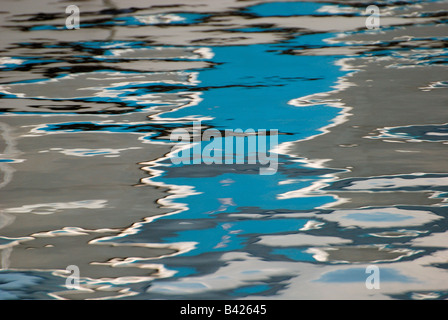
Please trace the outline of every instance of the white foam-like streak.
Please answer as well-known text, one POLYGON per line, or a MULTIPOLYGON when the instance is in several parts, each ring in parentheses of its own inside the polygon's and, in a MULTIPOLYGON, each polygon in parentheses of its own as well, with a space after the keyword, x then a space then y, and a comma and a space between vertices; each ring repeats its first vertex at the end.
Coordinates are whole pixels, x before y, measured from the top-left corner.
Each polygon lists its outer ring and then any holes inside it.
POLYGON ((0 68, 6 68, 5 64, 6 65, 10 64, 19 65, 26 61, 25 60, 16 58, 8 57, 0 57, 0 68))
POLYGON ((367 208, 351 209, 347 209, 335 210, 327 215, 322 215, 322 219, 329 221, 336 222, 342 227, 375 228, 386 228, 412 226, 419 226, 444 218, 426 210, 410 210, 393 207, 378 208, 366 207, 367 208))
POLYGON ((205 47, 195 48, 197 47, 188 47, 180 48, 176 47, 172 48, 168 47, 154 47, 152 48, 138 48, 114 49, 110 51, 111 55, 97 56, 95 58, 109 59, 117 57, 121 59, 140 60, 156 60, 160 59, 163 60, 173 58, 177 59, 200 60, 210 60, 215 56, 211 48, 205 47), (184 50, 184 54, 179 55, 180 50, 184 50), (144 55, 149 53, 151 55, 144 55), (168 55, 172 52, 172 55, 168 55))
MULTIPOLYGON (((350 63, 347 62, 353 60, 353 58, 343 58, 334 63, 341 67, 341 71, 352 71, 339 79, 334 87, 333 85, 334 90, 326 92, 318 93, 290 100, 288 104, 298 107, 311 107, 315 105, 325 105, 341 109, 340 113, 327 125, 319 129, 320 133, 301 139, 295 141, 285 142, 278 146, 275 151, 280 154, 284 154, 296 157, 300 155, 294 155, 292 150, 295 145, 300 142, 314 139, 319 136, 329 133, 331 128, 346 122, 351 115, 350 111, 352 107, 347 106, 341 101, 337 99, 328 99, 327 97, 356 85, 348 80, 355 72, 361 71, 348 64, 350 63)), ((311 163, 312 160, 306 158, 306 162, 311 163)))
MULTIPOLYGON (((24 82, 0 85, 0 92, 22 98, 45 99, 53 99, 58 100, 88 98, 93 96, 104 97, 116 97, 118 93, 132 92, 136 89, 128 88, 114 90, 114 88, 129 86, 160 83, 186 85, 193 86, 198 84, 198 72, 175 71, 163 72, 125 72, 95 71, 97 72, 67 74, 61 77, 41 80, 33 82, 24 82), (82 81, 81 88, 80 84, 76 84, 78 88, 69 92, 65 87, 70 87, 72 82, 77 80, 82 81), (46 95, 42 95, 40 89, 45 89, 49 93, 46 95), (57 97, 50 94, 58 92, 57 97)), ((127 97, 128 100, 137 101, 141 98, 137 96, 135 97, 127 97)))
POLYGON ((418 177, 412 178, 390 177, 385 177, 381 178, 379 177, 377 178, 373 178, 362 180, 352 181, 349 186, 344 187, 345 190, 367 190, 374 191, 375 189, 384 190, 393 189, 397 189, 409 187, 418 188, 426 188, 426 191, 432 187, 444 186, 448 186, 448 177, 418 177))
POLYGON ((8 208, 3 211, 9 213, 29 213, 43 215, 56 213, 64 210, 84 208, 87 209, 96 209, 105 208, 108 201, 101 199, 99 200, 86 200, 67 202, 41 203, 40 204, 24 205, 20 207, 8 208))
POLYGON ((117 232, 120 230, 118 229, 101 228, 99 229, 86 229, 79 227, 64 227, 61 229, 53 230, 45 232, 40 232, 31 234, 32 237, 43 237, 47 238, 49 237, 72 236, 79 236, 88 235, 92 233, 104 233, 117 232))

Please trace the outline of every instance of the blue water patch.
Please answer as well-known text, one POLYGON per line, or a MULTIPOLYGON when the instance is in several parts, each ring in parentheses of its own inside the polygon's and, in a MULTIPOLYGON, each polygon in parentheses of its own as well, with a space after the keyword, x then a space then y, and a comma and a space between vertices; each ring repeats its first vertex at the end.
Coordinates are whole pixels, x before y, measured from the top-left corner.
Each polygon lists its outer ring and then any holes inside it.
POLYGON ((234 290, 232 293, 237 296, 241 296, 253 294, 259 294, 272 288, 270 287, 272 286, 261 284, 263 285, 255 285, 244 287, 239 288, 234 290))
POLYGON ((13 159, 0 159, 0 162, 3 163, 12 163, 16 161, 13 159))
POLYGON ((175 277, 188 277, 188 276, 196 274, 197 272, 195 268, 187 267, 172 267, 171 269, 176 271, 175 277))
POLYGON ((48 299, 48 293, 54 292, 62 289, 63 281, 60 277, 57 277, 44 272, 30 271, 21 272, 8 270, 0 270, 0 300, 36 299, 48 299))
POLYGON ((318 10, 324 6, 330 6, 337 7, 339 6, 332 3, 306 2, 274 2, 270 3, 265 3, 259 4, 246 8, 244 11, 261 17, 282 16, 286 17, 291 16, 318 15, 324 14, 318 11, 318 10))
MULTIPOLYGON (((176 111, 166 113, 160 117, 183 118, 193 114, 213 117, 212 126, 220 129, 229 128, 277 129, 285 133, 297 133, 296 139, 303 138, 318 133, 321 128, 339 113, 339 109, 326 106, 318 106, 311 108, 296 108, 287 103, 292 99, 314 93, 328 91, 335 83, 338 77, 347 74, 334 64, 337 59, 331 56, 294 56, 278 54, 269 52, 271 45, 253 45, 245 46, 212 47, 212 51, 215 55, 212 61, 220 64, 215 67, 203 70, 200 74, 198 88, 214 88, 202 92, 203 103, 176 111), (273 74, 271 66, 276 66, 273 74)), ((281 135, 280 143, 287 139, 281 135)), ((287 140, 294 140, 291 136, 287 140)))

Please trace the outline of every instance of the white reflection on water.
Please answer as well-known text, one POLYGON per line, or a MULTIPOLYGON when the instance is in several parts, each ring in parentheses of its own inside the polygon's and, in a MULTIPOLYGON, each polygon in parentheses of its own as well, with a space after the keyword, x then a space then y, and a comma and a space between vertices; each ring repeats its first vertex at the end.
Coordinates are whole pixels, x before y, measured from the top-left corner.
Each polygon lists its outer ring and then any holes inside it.
POLYGON ((131 59, 190 59, 194 60, 201 59, 208 60, 213 58, 214 54, 210 48, 206 47, 199 48, 189 47, 182 48, 176 47, 154 47, 150 48, 140 48, 116 49, 110 50, 110 55, 105 55, 100 57, 110 59, 110 58, 131 59))
POLYGON ((82 157, 104 156, 105 157, 119 157, 121 152, 128 150, 143 149, 140 147, 130 147, 128 148, 121 148, 117 149, 109 148, 87 149, 83 148, 70 149, 58 148, 52 148, 49 150, 43 150, 39 152, 41 153, 52 151, 56 151, 66 155, 82 157))
MULTIPOLYGON (((0 85, 0 93, 12 95, 18 98, 51 99, 57 100, 98 97, 118 97, 125 94, 130 94, 138 90, 134 88, 128 88, 129 86, 146 85, 161 83, 174 84, 193 85, 197 83, 197 72, 186 72, 182 71, 174 72, 152 72, 148 73, 136 72, 98 71, 99 72, 79 73, 69 74, 56 78, 46 79, 38 81, 0 85)), ((128 96, 125 100, 149 103, 145 97, 138 96, 128 96)))
POLYGON ((340 226, 347 227, 374 228, 386 228, 412 226, 420 226, 435 220, 442 220, 442 217, 429 211, 421 210, 414 210, 402 209, 394 207, 389 207, 385 208, 364 208, 358 209, 336 210, 328 214, 322 216, 325 220, 337 222, 340 226))
POLYGON ((367 262, 372 263, 396 261, 409 256, 417 254, 422 251, 401 248, 395 249, 388 248, 384 245, 362 245, 358 246, 333 246, 325 248, 315 248, 315 247, 307 249, 306 252, 312 254, 315 259, 320 262, 345 263, 365 263, 367 262))
POLYGON ((40 232, 31 234, 32 237, 49 237, 70 236, 76 236, 87 235, 91 233, 103 233, 116 232, 119 230, 115 229, 96 229, 94 230, 86 229, 78 227, 66 227, 57 230, 53 230, 45 232, 40 232))
POLYGON ((421 237, 414 239, 410 242, 412 246, 417 247, 448 248, 448 231, 440 233, 434 233, 430 235, 425 237, 421 237))
POLYGON ((385 190, 392 189, 396 189, 408 187, 414 187, 427 188, 439 186, 448 186, 448 177, 427 177, 419 178, 417 174, 415 174, 415 178, 410 179, 406 179, 399 177, 384 177, 386 178, 379 177, 371 178, 363 180, 353 181, 350 186, 344 187, 344 189, 349 190, 362 190, 366 191, 370 190, 374 191, 377 189, 385 190))
POLYGON ((84 208, 87 209, 96 209, 105 208, 108 200, 79 200, 81 201, 65 202, 45 203, 28 205, 24 205, 20 207, 10 208, 3 210, 8 213, 29 213, 41 215, 53 214, 55 213, 62 212, 63 210, 84 208))

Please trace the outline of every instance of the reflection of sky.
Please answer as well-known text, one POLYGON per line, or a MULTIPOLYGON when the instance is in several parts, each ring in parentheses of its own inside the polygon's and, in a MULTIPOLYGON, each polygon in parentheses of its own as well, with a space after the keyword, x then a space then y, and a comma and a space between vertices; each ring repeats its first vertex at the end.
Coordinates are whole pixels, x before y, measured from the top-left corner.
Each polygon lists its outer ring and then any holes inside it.
MULTIPOLYGON (((219 65, 201 71, 198 76, 198 88, 203 88, 201 102, 196 105, 161 114, 159 119, 188 119, 193 115, 211 117, 213 120, 202 120, 202 125, 222 130, 227 129, 279 129, 279 144, 306 138, 319 133, 319 129, 329 124, 340 110, 324 105, 318 105, 311 108, 298 108, 287 104, 291 99, 324 91, 329 91, 339 77, 345 74, 333 63, 337 60, 331 56, 293 56, 271 51, 276 45, 252 45, 244 46, 212 47, 213 61, 219 65)), ((281 182, 292 179, 288 171, 300 169, 305 172, 310 169, 283 156, 279 158, 280 171, 273 175, 259 175, 257 169, 251 174, 232 173, 231 170, 197 178, 189 176, 188 170, 184 173, 179 167, 168 162, 165 166, 176 168, 177 175, 166 176, 163 172, 158 177, 151 177, 145 182, 181 186, 193 186, 195 194, 174 200, 186 205, 186 209, 174 215, 163 216, 142 228, 139 234, 123 238, 118 241, 137 241, 151 235, 151 230, 168 228, 172 236, 159 238, 163 242, 196 242, 196 248, 180 256, 198 255, 215 251, 225 252, 244 249, 248 234, 258 234, 297 233, 308 221, 303 219, 251 219, 226 216, 246 208, 254 207, 263 210, 310 210, 334 201, 334 197, 327 195, 281 199, 277 195, 309 187, 315 182, 323 179, 318 170, 313 174, 303 175, 293 173, 295 180, 287 184, 281 182), (215 219, 215 222, 204 224, 204 220, 215 219), (179 221, 182 227, 175 227, 175 221, 179 221)), ((288 256, 294 260, 312 260, 311 254, 283 250, 272 253, 288 256)), ((214 173, 214 167, 203 164, 198 170, 214 173)), ((322 37, 313 38, 309 37, 310 41, 321 43, 322 37)))
POLYGON ((21 272, 6 270, 0 270, 0 300, 36 299, 48 299, 48 294, 56 290, 60 290, 63 281, 57 277, 48 274, 44 272, 36 271, 21 272))
POLYGON ((0 273, 0 300, 18 299, 22 295, 23 287, 34 286, 42 280, 37 277, 20 273, 0 273))
MULTIPOLYGON (((219 198, 231 198, 234 205, 228 206, 226 212, 234 212, 239 207, 259 207, 267 210, 272 209, 309 210, 332 201, 334 197, 326 195, 317 197, 286 199, 279 200, 275 197, 280 193, 288 191, 295 187, 299 189, 307 187, 311 184, 313 176, 293 184, 280 184, 278 183, 289 178, 279 171, 274 176, 259 175, 256 171, 255 174, 225 174, 213 177, 190 178, 186 177, 165 179, 164 182, 177 185, 193 185, 196 191, 202 194, 193 195, 181 200, 182 203, 187 203, 190 210, 166 218, 183 218, 192 219, 207 216, 207 212, 220 208, 219 198), (223 186, 221 182, 224 179, 231 179, 236 181, 229 185, 223 186)), ((204 170, 207 170, 207 166, 204 166, 204 170)))
MULTIPOLYGON (((288 100, 319 91, 327 91, 341 73, 334 64, 334 57, 297 57, 268 52, 270 46, 261 45, 242 47, 216 47, 212 49, 215 61, 224 64, 201 72, 198 78, 201 87, 213 87, 213 90, 204 91, 202 97, 204 101, 196 106, 182 109, 162 115, 171 118, 183 118, 195 114, 210 116, 215 120, 202 122, 220 129, 279 129, 281 133, 292 133, 293 135, 278 135, 279 143, 296 140, 318 133, 318 130, 336 116, 338 110, 324 106, 309 108, 294 108, 287 104, 288 100)), ((150 180, 175 185, 192 185, 198 194, 193 195, 177 201, 187 204, 188 210, 161 219, 197 219, 214 217, 209 212, 220 208, 219 199, 227 198, 232 200, 232 204, 220 209, 219 213, 236 211, 242 207, 257 207, 267 210, 283 209, 296 210, 310 210, 335 200, 332 196, 307 197, 279 200, 278 195, 289 191, 308 187, 314 182, 322 178, 318 176, 308 176, 304 179, 299 179, 293 184, 281 184, 288 179, 287 172, 278 172, 271 176, 258 175, 258 170, 252 174, 238 174, 226 173, 211 177, 192 178, 188 177, 165 178, 163 174, 159 177, 150 180), (222 180, 233 180, 232 184, 222 185, 222 180)), ((186 231, 168 240, 173 241, 197 241, 210 249, 220 242, 225 232, 217 225, 215 229, 186 231)), ((284 224, 279 224, 280 228, 271 221, 267 223, 259 223, 258 233, 271 233, 293 231, 286 227, 288 223, 286 219, 284 224)), ((232 240, 224 250, 239 249, 238 241, 232 240)), ((213 170, 213 166, 203 165, 202 171, 213 170)), ((255 220, 252 224, 257 225, 255 220)))
MULTIPOLYGON (((86 131, 136 133, 146 134, 145 139, 150 141, 155 137, 149 132, 160 131, 160 126, 170 129, 177 127, 170 119, 180 119, 180 126, 191 125, 191 116, 206 117, 212 120, 203 120, 202 125, 220 130, 229 129, 279 130, 278 140, 279 144, 306 138, 317 134, 337 116, 340 110, 326 105, 298 108, 287 103, 291 100, 318 92, 330 91, 340 76, 347 74, 334 64, 338 58, 331 56, 296 56, 283 54, 278 50, 289 43, 284 44, 213 47, 209 48, 208 61, 216 63, 213 67, 201 70, 197 76, 197 80, 191 83, 178 81, 177 86, 170 88, 171 83, 165 83, 162 75, 159 82, 167 90, 160 95, 188 90, 201 92, 201 101, 188 107, 160 114, 156 125, 140 123, 69 122, 40 126, 39 132, 69 132, 86 131)), ((319 171, 295 162, 288 156, 281 156, 278 171, 275 175, 259 175, 258 169, 248 174, 234 173, 230 170, 195 178, 168 161, 165 166, 176 168, 177 175, 168 177, 160 166, 156 168, 162 170, 159 176, 144 180, 148 183, 159 183, 176 186, 193 186, 195 194, 177 198, 175 202, 185 204, 186 209, 174 215, 163 216, 142 227, 137 234, 110 240, 119 242, 152 241, 170 243, 195 242, 195 248, 179 256, 192 256, 216 251, 225 252, 244 249, 249 235, 264 234, 295 233, 305 226, 307 219, 251 219, 226 216, 230 213, 240 212, 242 208, 254 207, 263 210, 311 210, 334 201, 335 197, 327 195, 281 199, 277 196, 293 190, 303 189, 324 178, 319 171), (163 229, 165 225, 170 231, 169 235, 152 238, 151 230, 163 229), (211 219, 212 223, 203 224, 203 220, 211 219), (177 228, 175 221, 181 222, 177 228)), ((140 86, 135 83, 117 85, 106 77, 103 82, 114 89, 115 95, 106 97, 96 95, 95 100, 141 104, 141 95, 151 94, 148 81, 140 86)), ((313 258, 308 253, 282 249, 272 254, 287 256, 294 260, 308 260, 313 258)), ((301 45, 323 45, 323 35, 308 36, 302 40, 294 39, 290 43, 301 45)), ((203 164, 199 170, 213 172, 213 166, 203 164)), ((97 43, 103 48, 115 48, 103 43, 97 43)), ((104 92, 101 85, 91 89, 104 92)), ((151 73, 145 73, 147 80, 152 80, 151 73)), ((128 42, 127 47, 132 48, 133 44, 128 42)), ((96 43, 88 43, 94 47, 96 43)), ((77 98, 87 100, 93 98, 77 98)), ((185 273, 179 272, 177 277, 185 273)))
POLYGON ((339 110, 327 107, 304 108, 299 110, 287 104, 288 100, 318 92, 327 91, 335 84, 337 77, 344 75, 333 63, 337 60, 331 56, 293 56, 268 51, 275 47, 270 45, 253 45, 245 46, 213 47, 212 50, 215 55, 212 61, 223 64, 201 71, 199 78, 199 87, 210 88, 202 93, 203 102, 198 105, 168 113, 161 117, 180 118, 192 115, 201 115, 215 118, 210 123, 218 129, 224 128, 235 129, 279 129, 280 132, 297 134, 295 139, 280 137, 280 141, 288 139, 289 141, 310 136, 336 116, 339 110))
MULTIPOLYGON (((319 129, 328 124, 340 110, 323 105, 306 108, 297 108, 287 104, 291 99, 329 90, 339 77, 345 74, 334 63, 337 58, 330 56, 296 56, 281 54, 273 50, 279 44, 242 46, 212 47, 213 56, 212 61, 220 64, 201 71, 198 77, 199 83, 194 87, 207 89, 201 92, 202 102, 196 105, 170 112, 161 115, 159 125, 165 117, 182 119, 196 115, 212 117, 213 120, 203 121, 203 125, 207 125, 221 129, 278 129, 281 133, 278 137, 279 143, 293 141, 319 133, 319 129)), ((287 170, 271 176, 262 176, 258 174, 235 174, 229 173, 197 179, 186 177, 165 178, 163 173, 151 181, 174 185, 191 185, 199 193, 178 201, 187 204, 188 210, 162 219, 190 219, 210 217, 209 212, 220 207, 219 199, 224 198, 232 199, 233 204, 218 212, 234 212, 239 207, 258 207, 265 209, 309 210, 333 201, 334 197, 328 196, 305 197, 279 200, 276 195, 308 187, 314 182, 323 178, 315 175, 296 180, 294 184, 281 184, 288 179, 287 170), (224 186, 220 181, 229 179, 235 182, 224 186)), ((142 125, 124 124, 107 124, 101 127, 98 123, 89 127, 89 131, 122 132, 140 132, 155 129, 150 125, 143 129, 142 125)), ((40 129, 44 131, 73 130, 78 131, 87 128, 88 123, 79 124, 81 129, 76 129, 76 123, 50 125, 40 129)), ((301 44, 322 44, 323 35, 313 36, 307 35, 301 44)), ((112 99, 118 100, 124 99, 129 103, 127 96, 129 85, 114 89, 123 91, 112 99)), ((212 168, 204 165, 203 170, 212 170, 212 168)), ((167 121, 166 125, 173 128, 173 124, 167 121)), ((297 168, 301 165, 295 164, 291 167, 297 168)), ((106 45, 99 43, 102 48, 106 45)))

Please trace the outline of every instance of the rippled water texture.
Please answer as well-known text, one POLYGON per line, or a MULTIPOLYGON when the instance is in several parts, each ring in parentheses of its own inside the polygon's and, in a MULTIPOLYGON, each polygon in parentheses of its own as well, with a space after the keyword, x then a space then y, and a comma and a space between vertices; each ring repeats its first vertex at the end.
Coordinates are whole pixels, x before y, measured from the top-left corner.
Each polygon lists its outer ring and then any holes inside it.
POLYGON ((0 299, 446 299, 448 295, 448 154, 447 1, 334 1, 328 2, 207 0, 93 1, 68 2, 3 0, 1 4, 0 71, 0 299), (169 137, 177 128, 191 132, 199 120, 203 129, 278 130, 278 146, 270 150, 279 158, 276 174, 260 175, 260 163, 208 164, 173 164, 175 142, 169 137), (365 23, 368 4, 376 4, 381 11, 381 29, 367 30, 365 23), (80 9, 80 29, 67 30, 65 7, 75 3, 80 9), (373 265, 380 267, 380 289, 366 288, 366 267, 373 265), (66 269, 70 264, 80 267, 80 288, 69 290, 65 285, 71 274, 66 269))

